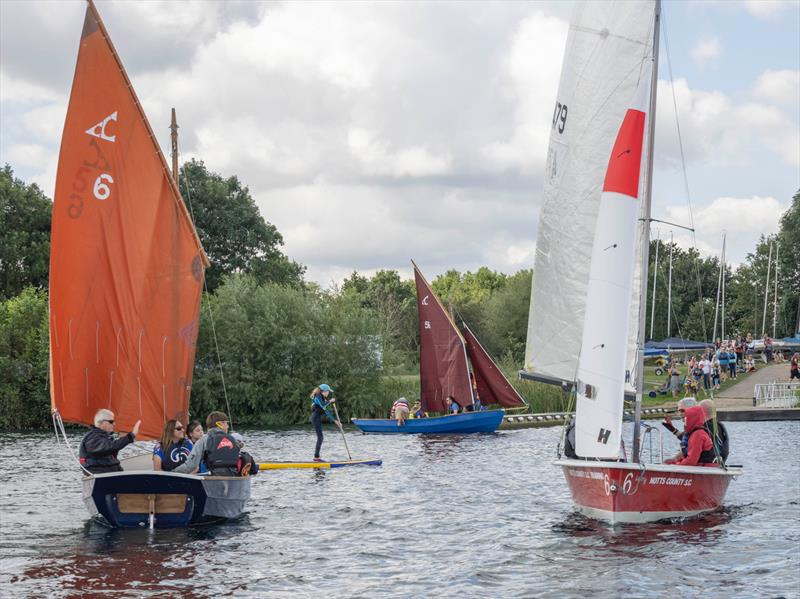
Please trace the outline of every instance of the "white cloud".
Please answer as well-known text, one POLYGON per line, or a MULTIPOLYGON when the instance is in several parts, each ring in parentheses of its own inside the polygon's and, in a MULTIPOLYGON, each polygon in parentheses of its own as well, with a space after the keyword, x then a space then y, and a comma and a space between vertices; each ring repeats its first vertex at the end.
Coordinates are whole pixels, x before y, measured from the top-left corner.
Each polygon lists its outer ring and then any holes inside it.
POLYGON ((746 11, 753 16, 764 19, 771 19, 776 17, 786 9, 791 7, 793 3, 792 0, 744 0, 744 6, 746 11))
MULTIPOLYGON (((508 272, 532 267, 544 164, 552 112, 567 32, 567 3, 309 3, 195 2, 190 4, 109 2, 99 6, 155 131, 166 149, 170 107, 177 107, 183 160, 195 156, 224 176, 236 175, 248 186, 263 214, 284 234, 287 255, 309 266, 308 277, 326 285, 353 272, 395 268, 409 276, 408 258, 415 257, 431 277, 450 267, 473 270, 483 264, 508 272)), ((0 162, 9 161, 18 173, 52 193, 60 137, 83 14, 81 3, 0 3, 2 58, 0 69, 0 162), (19 24, 37 22, 37 37, 19 24)), ((688 165, 703 164, 699 178, 746 172, 755 173, 741 195, 784 197, 775 188, 797 180, 796 71, 765 71, 757 82, 737 82, 738 89, 753 89, 748 97, 689 87, 685 79, 674 80, 688 165), (774 170, 760 178, 764 165, 774 170)), ((679 163, 670 85, 661 81, 657 129, 657 176, 679 163)), ((739 210, 738 200, 711 203, 712 237, 719 234, 714 214, 739 210)), ((710 192, 695 192, 695 200, 737 194, 738 189, 710 192)), ((774 220, 760 221, 742 207, 753 228, 774 226, 774 220)), ((697 239, 704 252, 719 247, 716 237, 697 239)), ((756 232, 738 233, 748 243, 756 232)), ((697 219, 707 218, 700 204, 697 219)), ((719 62, 730 58, 720 49, 719 62)), ((759 203, 762 212, 775 207, 759 203)))
POLYGON ((800 124, 781 109, 773 105, 748 101, 738 103, 720 91, 691 90, 686 80, 680 77, 672 84, 660 79, 658 110, 656 117, 656 160, 663 165, 679 166, 680 157, 672 94, 674 89, 686 161, 720 165, 737 166, 751 164, 755 154, 765 149, 773 155, 777 155, 786 165, 800 165, 800 124))
POLYGON ((509 140, 490 142, 483 149, 485 157, 499 170, 514 169, 524 173, 540 173, 544 165, 550 130, 549 118, 557 89, 568 29, 568 22, 537 12, 521 22, 514 36, 509 54, 503 66, 505 91, 514 100, 515 112, 514 124, 509 140))
POLYGON ((718 37, 714 36, 705 35, 699 39, 691 50, 691 55, 696 64, 700 66, 705 66, 719 59, 723 52, 723 49, 718 37))
POLYGON ((393 153, 388 149, 388 143, 376 140, 373 133, 359 128, 353 128, 348 131, 348 145, 351 152, 364 166, 366 174, 381 175, 389 175, 395 177, 420 177, 440 175, 446 174, 450 170, 452 159, 447 155, 436 155, 424 147, 418 146, 401 149, 393 153))
POLYGON ((753 88, 753 95, 758 98, 765 100, 774 102, 796 110, 800 102, 800 70, 767 70, 759 76, 753 88))
MULTIPOLYGON (((761 235, 769 235, 778 232, 780 218, 789 206, 781 203, 773 197, 718 197, 709 204, 694 209, 694 223, 696 231, 695 245, 702 256, 719 256, 723 233, 727 233, 726 252, 729 261, 735 266, 742 261, 747 253, 753 250, 761 235)), ((691 222, 688 206, 667 206, 666 211, 667 216, 665 220, 687 224, 691 222)), ((682 230, 675 230, 675 242, 684 247, 692 247, 693 243, 691 235, 682 230)))

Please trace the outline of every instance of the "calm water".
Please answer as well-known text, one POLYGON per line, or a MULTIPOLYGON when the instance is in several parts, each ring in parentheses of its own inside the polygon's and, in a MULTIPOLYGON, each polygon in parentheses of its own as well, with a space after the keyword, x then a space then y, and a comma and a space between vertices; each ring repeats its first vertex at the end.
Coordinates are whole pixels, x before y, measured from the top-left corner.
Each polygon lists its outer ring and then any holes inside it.
MULTIPOLYGON (((238 522, 198 529, 169 531, 111 530, 89 522, 81 498, 79 476, 51 435, 12 434, 0 441, 1 475, 0 597, 172 596, 303 597, 569 597, 573 596, 800 597, 800 423, 729 423, 733 441, 731 463, 745 464, 747 474, 731 484, 723 511, 690 522, 607 528, 574 514, 560 470, 551 466, 558 429, 531 429, 457 438, 347 435, 353 455, 383 457, 383 467, 348 468, 325 472, 272 470, 255 478, 248 515, 238 522)), ((248 446, 259 459, 309 459, 314 445, 311 431, 247 431, 248 446)), ((330 430, 323 447, 323 457, 344 457, 341 439, 330 430)))

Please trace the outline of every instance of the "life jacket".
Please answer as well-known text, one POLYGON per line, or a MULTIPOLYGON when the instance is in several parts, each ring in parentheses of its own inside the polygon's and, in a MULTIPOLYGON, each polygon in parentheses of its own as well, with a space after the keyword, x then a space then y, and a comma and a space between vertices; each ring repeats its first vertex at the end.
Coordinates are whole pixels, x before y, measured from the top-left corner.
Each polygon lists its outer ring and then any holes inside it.
MULTIPOLYGON (((712 439, 712 448, 708 450, 702 451, 698 460, 698 464, 710 463, 714 463, 717 456, 717 454, 714 448, 713 439, 713 435, 708 434, 712 439)), ((706 431, 706 429, 701 427, 692 431, 688 434, 685 434, 681 440, 681 450, 684 457, 687 457, 688 453, 688 447, 689 439, 691 436, 699 431, 706 431)))
POLYGON ((229 434, 217 428, 213 428, 208 431, 203 460, 212 476, 238 476, 240 471, 240 456, 241 450, 236 440, 229 434))
POLYGON ((729 454, 729 439, 727 431, 723 424, 719 422, 716 422, 716 436, 714 433, 714 424, 713 420, 709 420, 704 423, 704 428, 711 438, 716 450, 724 463, 727 459, 729 454))
POLYGON ((162 453, 164 457, 162 458, 161 465, 162 470, 167 471, 171 471, 181 464, 185 462, 189 454, 189 449, 187 446, 187 442, 184 438, 176 443, 172 443, 168 447, 166 452, 162 446, 162 453))

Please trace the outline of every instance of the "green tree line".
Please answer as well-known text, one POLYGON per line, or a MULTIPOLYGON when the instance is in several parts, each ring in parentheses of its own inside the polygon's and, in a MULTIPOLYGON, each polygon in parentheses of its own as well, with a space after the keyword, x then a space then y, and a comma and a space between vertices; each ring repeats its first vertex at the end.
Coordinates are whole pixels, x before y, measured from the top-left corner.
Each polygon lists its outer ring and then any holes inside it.
MULTIPOLYGON (((369 278, 354 271, 338 288, 324 290, 304 280, 304 267, 282 253, 283 238, 275 227, 262 218, 248 190, 236 177, 224 177, 208 170, 201 161, 191 161, 181 168, 181 188, 211 262, 203 301, 190 409, 195 416, 228 406, 237 424, 276 426, 306 422, 311 387, 325 380, 336 388, 342 416, 384 416, 394 398, 418 396, 418 331, 414 283, 393 270, 381 270, 369 278)), ((36 185, 24 184, 7 165, 0 173, 0 393, 0 429, 49 426, 47 291, 51 202, 36 185)), ((524 358, 532 270, 507 275, 482 267, 474 272, 447 271, 430 282, 457 320, 467 322, 512 381, 524 358)), ((800 245, 800 197, 796 194, 776 236, 763 238, 737 271, 728 270, 726 333, 756 332, 761 323, 769 243, 781 241, 778 336, 792 334, 800 296, 800 268, 797 250, 800 245)), ((697 339, 711 339, 719 264, 717 258, 700 258, 695 251, 673 246, 672 334, 697 339)), ((650 291, 655 270, 655 243, 660 243, 653 337, 666 337, 666 243, 652 242, 650 291)), ((560 390, 532 382, 514 381, 535 411, 563 410, 560 390)))

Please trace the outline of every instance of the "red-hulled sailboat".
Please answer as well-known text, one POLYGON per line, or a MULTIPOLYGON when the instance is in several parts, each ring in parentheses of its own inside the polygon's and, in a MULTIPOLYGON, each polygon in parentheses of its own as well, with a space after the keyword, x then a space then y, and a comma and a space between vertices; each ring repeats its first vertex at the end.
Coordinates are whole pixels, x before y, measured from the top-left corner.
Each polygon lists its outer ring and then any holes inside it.
MULTIPOLYGON (((158 439, 167 419, 187 420, 204 271, 208 263, 193 224, 136 95, 92 1, 88 2, 59 158, 53 209, 50 263, 50 388, 54 424, 68 445, 62 421, 91 425, 98 408, 112 409, 118 430, 129 431, 137 420, 143 421, 138 439, 158 439)), ((150 458, 123 461, 124 472, 93 474, 84 470, 84 500, 90 513, 120 527, 172 527, 241 515, 250 493, 250 478, 222 479, 154 470, 150 458)))
POLYGON ((461 433, 494 432, 500 424, 505 413, 503 409, 480 409, 489 405, 498 405, 504 408, 521 407, 526 405, 522 398, 505 377, 469 328, 465 326, 463 335, 416 265, 412 260, 414 268, 419 319, 420 343, 420 399, 423 411, 447 413, 446 399, 450 397, 463 409, 461 413, 435 417, 407 419, 401 427, 394 419, 351 419, 362 432, 383 433, 461 433), (477 401, 470 377, 470 362, 476 385, 479 401, 477 401))
POLYGON ((635 2, 579 2, 571 23, 551 135, 533 289, 525 372, 523 377, 564 384, 577 392, 574 451, 581 459, 558 459, 576 506, 582 514, 612 523, 643 522, 696 515, 720 507, 730 481, 742 471, 721 463, 695 467, 642 462, 640 414, 643 384, 644 325, 649 238, 652 161, 660 8, 659 0, 635 2), (622 443, 623 399, 633 377, 636 401, 631 461, 626 460, 622 443))

